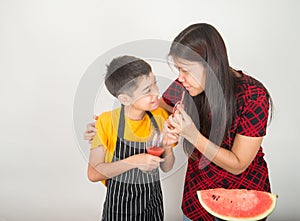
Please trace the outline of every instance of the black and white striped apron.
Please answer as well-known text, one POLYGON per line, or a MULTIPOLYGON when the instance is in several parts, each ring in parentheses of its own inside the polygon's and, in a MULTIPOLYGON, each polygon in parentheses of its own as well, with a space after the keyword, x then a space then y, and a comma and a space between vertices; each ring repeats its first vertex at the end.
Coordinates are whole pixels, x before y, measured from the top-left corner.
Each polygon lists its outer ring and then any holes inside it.
MULTIPOLYGON (((106 198, 103 209, 102 221, 162 221, 164 217, 162 191, 161 190, 159 172, 157 168, 154 173, 146 173, 136 168, 119 175, 113 178, 107 180, 107 191, 106 198)), ((117 142, 112 162, 129 157, 129 156, 146 152, 146 142, 136 142, 128 141, 123 138, 125 125, 124 114, 124 108, 122 104, 120 115, 117 142)), ((146 112, 156 130, 158 130, 157 124, 154 118, 150 112, 146 112)))

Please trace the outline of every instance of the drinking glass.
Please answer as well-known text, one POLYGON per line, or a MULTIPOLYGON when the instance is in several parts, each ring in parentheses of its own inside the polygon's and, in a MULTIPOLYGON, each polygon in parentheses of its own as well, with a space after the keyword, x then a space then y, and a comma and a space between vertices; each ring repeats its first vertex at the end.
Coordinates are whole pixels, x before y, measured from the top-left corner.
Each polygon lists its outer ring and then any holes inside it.
POLYGON ((147 153, 148 153, 155 156, 161 156, 163 153, 164 152, 163 141, 165 133, 163 132, 161 132, 153 131, 150 135, 148 139, 146 149, 147 153))

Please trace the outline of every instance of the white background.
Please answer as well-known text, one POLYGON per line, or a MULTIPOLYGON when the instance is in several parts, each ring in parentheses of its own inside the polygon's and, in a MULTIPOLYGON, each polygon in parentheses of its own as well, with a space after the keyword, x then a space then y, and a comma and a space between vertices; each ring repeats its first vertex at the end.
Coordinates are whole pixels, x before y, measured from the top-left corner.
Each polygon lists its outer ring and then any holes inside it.
MULTIPOLYGON (((246 1, 232 0, 222 1, 180 0, 152 1, 104 1, 88 0, 84 1, 68 0, 0 0, 0 71, 1 75, 0 88, 1 111, 0 118, 1 146, 0 161, 0 221, 28 220, 32 221, 49 220, 95 221, 100 219, 105 190, 102 184, 89 182, 86 175, 87 162, 80 149, 73 130, 72 110, 76 90, 81 78, 90 65, 100 56, 112 48, 127 42, 145 39, 158 39, 170 41, 185 27, 196 22, 207 22, 213 24, 221 33, 226 43, 231 65, 244 70, 264 83, 273 97, 275 105, 275 115, 263 143, 270 172, 272 191, 279 195, 277 208, 269 220, 300 220, 300 213, 298 201, 300 196, 299 125, 300 124, 298 91, 299 87, 299 53, 300 45, 299 16, 300 6, 299 1, 259 0, 246 1)), ((162 181, 165 201, 165 221, 181 220, 182 215, 180 205, 185 168, 183 167, 175 173, 162 181)))

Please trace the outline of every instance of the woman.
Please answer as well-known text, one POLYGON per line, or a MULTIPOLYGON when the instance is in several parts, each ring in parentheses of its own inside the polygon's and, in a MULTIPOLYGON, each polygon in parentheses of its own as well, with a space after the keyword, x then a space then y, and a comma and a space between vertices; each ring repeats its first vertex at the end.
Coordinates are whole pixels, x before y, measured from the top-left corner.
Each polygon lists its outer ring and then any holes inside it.
MULTIPOLYGON (((178 79, 172 83, 163 95, 160 105, 170 112, 172 108, 181 97, 182 91, 188 92, 184 99, 184 108, 179 106, 173 117, 169 117, 168 123, 174 128, 170 132, 178 133, 185 138, 184 149, 189 155, 188 165, 186 173, 182 206, 185 220, 214 220, 215 218, 206 212, 197 199, 196 191, 203 189, 218 188, 242 188, 266 191, 270 192, 270 185, 268 175, 268 169, 261 144, 266 131, 269 110, 273 104, 269 94, 265 88, 260 82, 240 71, 235 70, 229 66, 225 44, 221 36, 213 26, 203 23, 191 25, 182 31, 174 40, 171 46, 169 54, 178 72, 178 79)), ((88 132, 93 130, 91 123, 85 133, 85 139, 90 139, 93 133, 88 132)))

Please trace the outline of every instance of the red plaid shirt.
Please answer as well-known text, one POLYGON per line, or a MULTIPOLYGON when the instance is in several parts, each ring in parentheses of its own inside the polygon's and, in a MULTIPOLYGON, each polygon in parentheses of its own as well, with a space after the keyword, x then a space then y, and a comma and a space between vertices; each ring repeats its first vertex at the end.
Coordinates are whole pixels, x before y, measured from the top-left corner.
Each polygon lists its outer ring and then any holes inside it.
MULTIPOLYGON (((230 189, 237 188, 243 188, 270 192, 270 185, 268 175, 268 168, 264 158, 264 154, 261 146, 255 158, 246 170, 242 173, 238 175, 234 175, 223 169, 213 163, 207 163, 207 159, 195 148, 194 153, 197 157, 196 161, 189 157, 185 180, 182 207, 183 213, 189 218, 193 220, 203 220, 207 221, 214 220, 214 217, 207 213, 200 204, 197 197, 196 191, 204 189, 216 188, 221 187, 230 189), (204 162, 205 168, 201 167, 204 162)), ((235 135, 239 134, 251 137, 260 137, 265 135, 268 118, 269 102, 266 90, 261 83, 248 75, 242 74, 238 88, 238 92, 236 96, 237 100, 237 107, 235 119, 230 129, 230 135, 223 140, 221 146, 228 149, 232 146, 235 135)), ((180 99, 183 88, 180 82, 174 81, 169 87, 163 95, 163 98, 166 103, 172 106, 180 99)))

